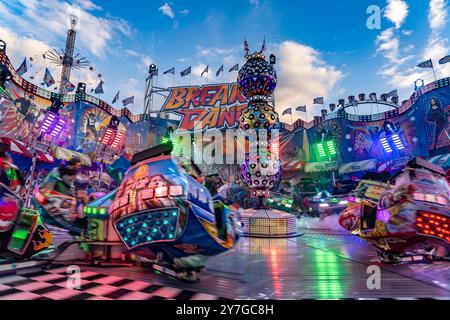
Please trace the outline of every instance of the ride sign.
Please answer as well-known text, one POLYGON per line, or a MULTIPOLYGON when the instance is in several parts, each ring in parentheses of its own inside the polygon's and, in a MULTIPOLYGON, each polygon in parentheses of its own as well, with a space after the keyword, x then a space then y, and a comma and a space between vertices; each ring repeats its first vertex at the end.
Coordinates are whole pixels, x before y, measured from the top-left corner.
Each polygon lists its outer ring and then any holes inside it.
POLYGON ((236 126, 240 115, 242 111, 247 105, 247 99, 240 93, 237 82, 228 84, 218 84, 199 86, 173 87, 169 88, 170 94, 166 100, 161 110, 164 112, 171 112, 181 116, 182 118, 178 129, 182 131, 186 130, 201 131, 214 128, 216 129, 227 128, 232 128, 236 126))

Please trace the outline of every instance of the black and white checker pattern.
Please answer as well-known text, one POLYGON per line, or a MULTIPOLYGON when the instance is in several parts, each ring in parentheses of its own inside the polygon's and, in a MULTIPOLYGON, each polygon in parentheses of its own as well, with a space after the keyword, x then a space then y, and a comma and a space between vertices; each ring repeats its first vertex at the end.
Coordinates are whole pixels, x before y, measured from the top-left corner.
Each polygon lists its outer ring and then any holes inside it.
POLYGON ((199 293, 187 290, 164 286, 149 282, 127 279, 120 277, 103 274, 89 270, 81 270, 81 290, 69 289, 67 285, 68 275, 65 267, 59 268, 31 273, 24 275, 13 275, 0 277, 0 300, 167 300, 218 300, 220 297, 203 293, 199 293))

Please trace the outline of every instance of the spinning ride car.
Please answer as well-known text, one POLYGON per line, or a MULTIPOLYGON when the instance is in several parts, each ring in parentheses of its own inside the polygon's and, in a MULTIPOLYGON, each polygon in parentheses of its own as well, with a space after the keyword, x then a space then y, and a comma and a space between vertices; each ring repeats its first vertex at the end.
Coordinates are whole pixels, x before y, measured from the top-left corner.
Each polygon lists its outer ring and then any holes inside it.
POLYGON ((323 190, 312 197, 308 199, 313 211, 322 214, 328 214, 339 213, 347 207, 348 200, 346 196, 334 196, 327 191, 323 190))
POLYGON ((0 256, 7 259, 16 260, 26 259, 50 247, 52 243, 52 235, 38 213, 35 211, 23 208, 23 200, 15 194, 15 192, 1 182, 0 185, 0 256))
POLYGON ((382 193, 378 202, 374 199, 361 201, 358 205, 351 205, 341 216, 339 221, 342 226, 353 233, 366 240, 378 249, 378 256, 382 262, 396 263, 411 259, 445 259, 449 258, 450 242, 450 187, 444 176, 444 170, 420 158, 414 158, 408 164, 406 168, 395 175, 389 181, 393 186, 388 185, 388 189, 382 193))
POLYGON ((293 211, 294 200, 292 195, 285 195, 281 193, 279 193, 273 192, 270 198, 267 199, 266 204, 268 207, 290 213, 293 211))
POLYGON ((160 145, 135 155, 131 161, 132 167, 128 170, 113 202, 110 208, 113 225, 122 241, 130 252, 136 254, 154 262, 153 268, 183 280, 194 281, 198 279, 197 274, 204 269, 204 263, 208 256, 216 255, 231 249, 236 243, 239 238, 240 232, 237 227, 236 213, 221 201, 213 201, 209 191, 192 176, 186 173, 181 164, 180 158, 170 156, 172 145, 160 145))

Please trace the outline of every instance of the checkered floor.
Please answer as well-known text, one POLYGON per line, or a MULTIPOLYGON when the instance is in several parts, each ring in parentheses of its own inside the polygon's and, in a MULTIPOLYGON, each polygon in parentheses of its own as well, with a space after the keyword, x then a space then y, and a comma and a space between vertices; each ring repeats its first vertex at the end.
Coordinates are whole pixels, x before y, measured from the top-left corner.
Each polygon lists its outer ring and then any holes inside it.
POLYGON ((23 275, 15 275, 0 277, 0 300, 164 300, 168 299, 177 300, 216 300, 221 298, 212 295, 169 287, 142 281, 137 281, 90 271, 81 271, 81 289, 68 289, 67 284, 68 276, 65 268, 58 268, 49 270, 36 272, 23 275))

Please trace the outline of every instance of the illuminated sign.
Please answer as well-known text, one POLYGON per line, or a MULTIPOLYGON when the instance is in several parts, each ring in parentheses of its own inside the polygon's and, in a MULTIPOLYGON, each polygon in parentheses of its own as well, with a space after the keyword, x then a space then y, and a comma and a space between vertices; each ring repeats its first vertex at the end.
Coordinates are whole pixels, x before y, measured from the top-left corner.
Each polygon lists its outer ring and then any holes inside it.
POLYGON ((243 108, 247 107, 247 99, 240 93, 237 82, 229 84, 219 84, 199 86, 174 87, 169 88, 170 94, 166 100, 161 110, 164 112, 171 112, 182 117, 181 121, 178 130, 188 130, 201 131, 209 129, 234 128, 237 124, 238 120, 243 108))

